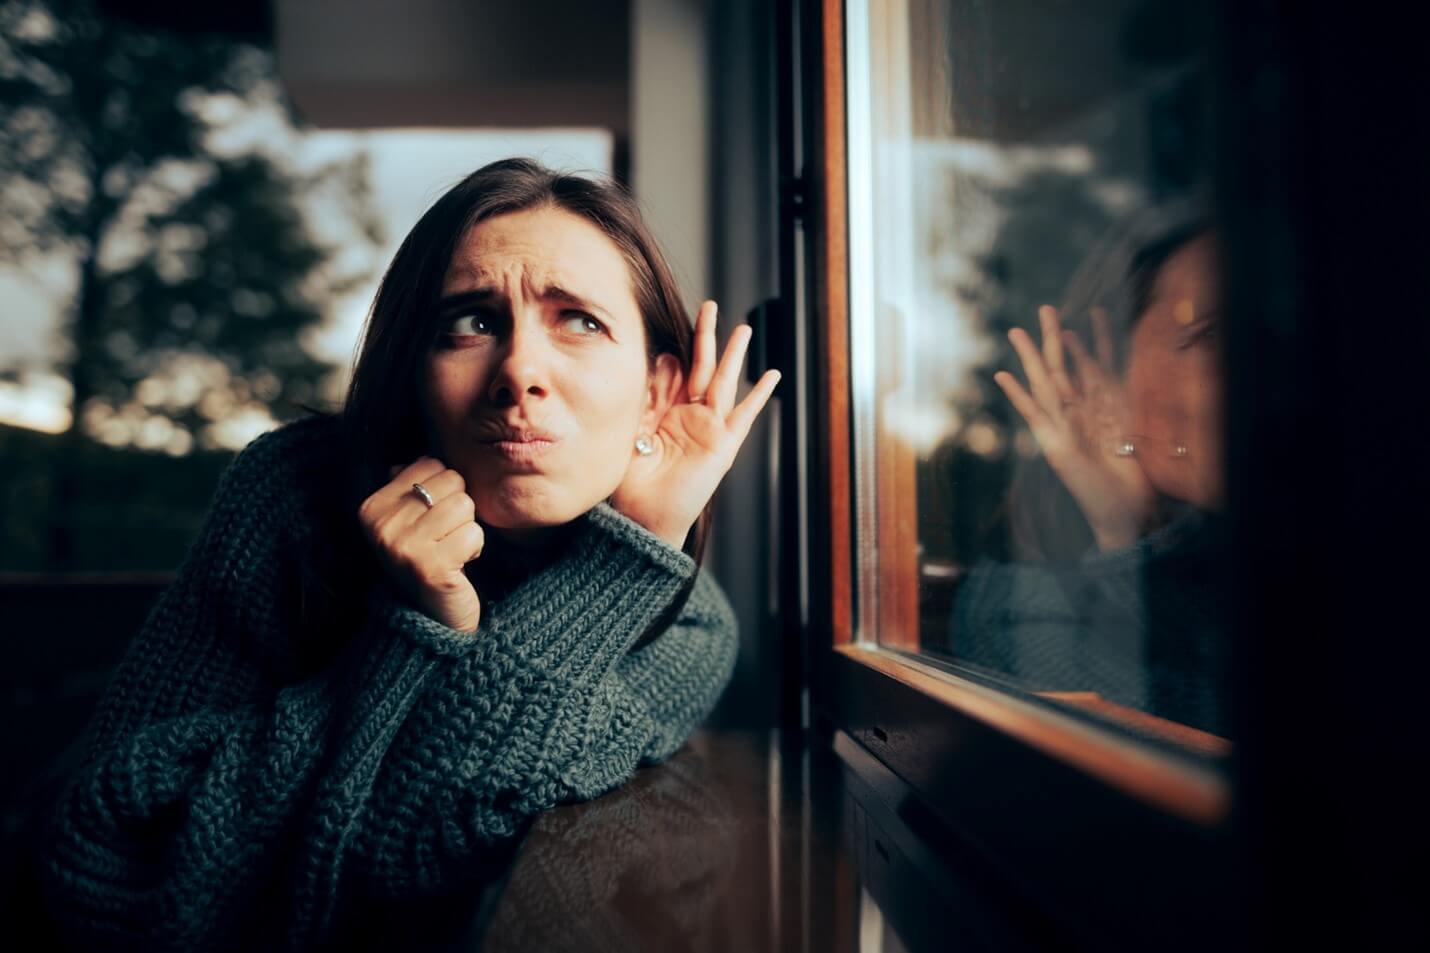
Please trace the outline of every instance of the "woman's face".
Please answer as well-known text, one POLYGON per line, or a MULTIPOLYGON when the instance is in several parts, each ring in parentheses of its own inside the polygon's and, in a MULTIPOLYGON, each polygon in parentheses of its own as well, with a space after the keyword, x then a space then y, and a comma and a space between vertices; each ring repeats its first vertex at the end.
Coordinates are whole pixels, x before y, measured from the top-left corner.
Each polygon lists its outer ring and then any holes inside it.
POLYGON ((1128 387, 1132 413, 1132 437, 1137 447, 1137 459, 1155 489, 1163 495, 1189 502, 1205 510, 1220 509, 1223 491, 1223 395, 1220 348, 1220 292, 1214 242, 1205 235, 1190 242, 1169 258, 1158 273, 1148 308, 1134 328, 1130 344, 1128 387))
POLYGON ((492 528, 516 531, 541 529, 569 522, 611 495, 627 472, 637 435, 653 426, 657 399, 649 372, 644 323, 636 303, 627 264, 619 249, 598 227, 577 215, 552 206, 494 216, 474 226, 460 243, 445 277, 440 305, 443 326, 429 364, 423 405, 434 454, 463 475, 479 521, 492 528))

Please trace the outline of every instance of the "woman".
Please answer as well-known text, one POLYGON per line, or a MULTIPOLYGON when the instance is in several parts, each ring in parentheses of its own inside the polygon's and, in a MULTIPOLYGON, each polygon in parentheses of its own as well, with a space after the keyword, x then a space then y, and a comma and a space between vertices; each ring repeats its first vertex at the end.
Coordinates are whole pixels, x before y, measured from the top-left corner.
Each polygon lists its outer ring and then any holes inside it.
POLYGON ((960 587, 950 634, 955 655, 1012 676, 1034 690, 1095 692, 1114 702, 1218 734, 1226 729, 1220 689, 1222 629, 1219 613, 1218 521, 1223 483, 1219 288, 1214 233, 1195 219, 1159 230, 1122 256, 1118 286, 1090 311, 1096 355, 1074 334, 1063 329, 1056 309, 1041 309, 1041 349, 1022 328, 1008 334, 1027 376, 1027 387, 1007 370, 994 378, 1027 425, 1043 454, 1039 464, 1061 485, 1025 473, 1016 478, 1009 510, 1021 563, 979 566, 960 587), (1119 372, 1111 327, 1118 314, 1130 329, 1125 366, 1119 372))
POLYGON ((693 333, 668 268, 629 198, 614 187, 511 159, 478 170, 438 200, 403 243, 379 289, 342 416, 310 418, 255 440, 224 475, 202 534, 117 672, 92 728, 90 757, 58 809, 44 872, 55 918, 83 946, 129 945, 156 950, 322 943, 338 920, 369 902, 445 891, 469 877, 534 814, 560 801, 594 797, 676 750, 711 708, 731 673, 736 643, 732 613, 714 582, 696 570, 708 501, 778 379, 772 371, 738 404, 734 401, 749 330, 738 328, 717 365, 714 303, 702 306, 693 333))
POLYGON ((1089 310, 1098 352, 1094 358, 1075 334, 1063 330, 1055 308, 1040 309, 1042 349, 1019 327, 1008 334, 1030 383, 1026 390, 1010 372, 1000 370, 994 378, 1029 427, 1046 460, 1074 498, 1099 549, 1107 551, 1128 545, 1167 520, 1158 503, 1177 500, 1207 512, 1220 509, 1222 482, 1222 425, 1218 290, 1213 238, 1203 225, 1190 223, 1148 242, 1133 255, 1126 277, 1131 329, 1125 378, 1118 381, 1108 311, 1100 306, 1089 310), (1064 348, 1074 359, 1070 370, 1064 348))

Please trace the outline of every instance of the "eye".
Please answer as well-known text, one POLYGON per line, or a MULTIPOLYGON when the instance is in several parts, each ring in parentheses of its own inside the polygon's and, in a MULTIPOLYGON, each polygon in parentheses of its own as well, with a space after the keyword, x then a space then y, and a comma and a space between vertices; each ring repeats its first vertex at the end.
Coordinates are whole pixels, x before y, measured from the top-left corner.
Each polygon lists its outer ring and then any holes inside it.
POLYGON ((461 315, 448 321, 447 333, 455 337, 482 336, 490 336, 497 333, 496 323, 490 316, 479 313, 461 315))
POLYGON ((562 313, 561 326, 564 331, 581 336, 595 335, 604 333, 605 327, 600 321, 587 313, 578 311, 568 311, 562 313))
POLYGON ((1207 320, 1189 330, 1180 342, 1180 348, 1184 350, 1200 346, 1208 346, 1214 344, 1220 336, 1219 322, 1215 320, 1207 320))

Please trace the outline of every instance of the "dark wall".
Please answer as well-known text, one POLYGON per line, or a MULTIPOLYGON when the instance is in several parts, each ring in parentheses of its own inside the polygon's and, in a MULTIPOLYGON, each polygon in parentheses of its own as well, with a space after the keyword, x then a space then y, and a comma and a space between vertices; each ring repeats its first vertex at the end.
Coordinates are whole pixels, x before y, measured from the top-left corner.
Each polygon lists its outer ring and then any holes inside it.
MULTIPOLYGON (((710 295, 720 302, 722 330, 728 332, 762 301, 777 294, 775 153, 773 96, 774 54, 773 4, 745 0, 709 5, 711 186, 710 231, 710 295)), ((714 719, 718 725, 767 728, 777 713, 782 683, 778 632, 770 613, 770 425, 778 410, 772 400, 752 432, 717 496, 716 522, 707 564, 729 595, 740 622, 741 650, 735 678, 714 719)), ((775 394, 777 399, 794 382, 785 380, 775 394)))

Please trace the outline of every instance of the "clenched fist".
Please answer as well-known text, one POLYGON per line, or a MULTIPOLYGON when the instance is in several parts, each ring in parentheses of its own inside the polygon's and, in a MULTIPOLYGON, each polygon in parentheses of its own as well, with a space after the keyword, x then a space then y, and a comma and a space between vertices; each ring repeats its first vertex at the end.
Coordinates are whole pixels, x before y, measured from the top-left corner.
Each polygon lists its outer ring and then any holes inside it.
POLYGON ((479 556, 484 546, 484 531, 475 521, 475 503, 466 492, 463 477, 435 458, 422 457, 396 474, 392 481, 365 499, 358 512, 365 536, 377 551, 392 581, 430 617, 454 630, 476 632, 482 607, 477 592, 464 573, 465 565, 479 556), (414 490, 413 484, 421 484, 433 501, 431 506, 414 490))

